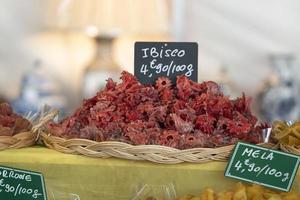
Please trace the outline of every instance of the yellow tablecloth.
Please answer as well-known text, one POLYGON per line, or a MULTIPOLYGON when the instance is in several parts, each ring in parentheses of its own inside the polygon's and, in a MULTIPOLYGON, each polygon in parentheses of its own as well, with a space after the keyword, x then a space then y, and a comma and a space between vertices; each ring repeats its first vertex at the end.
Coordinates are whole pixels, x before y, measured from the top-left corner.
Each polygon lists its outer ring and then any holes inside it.
POLYGON ((118 159, 101 159, 89 158, 84 156, 63 154, 52 150, 41 147, 31 147, 33 148, 15 149, 0 152, 0 165, 28 170, 40 172, 44 174, 47 192, 49 200, 70 200, 74 199, 87 200, 127 200, 132 199, 136 190, 141 188, 145 184, 149 185, 154 188, 172 184, 175 186, 176 194, 180 196, 187 193, 200 193, 201 189, 208 186, 212 186, 217 189, 223 189, 228 187, 237 182, 229 178, 224 177, 224 172, 226 163, 220 162, 211 162, 203 164, 185 164, 168 165, 149 163, 151 162, 130 161, 118 159))

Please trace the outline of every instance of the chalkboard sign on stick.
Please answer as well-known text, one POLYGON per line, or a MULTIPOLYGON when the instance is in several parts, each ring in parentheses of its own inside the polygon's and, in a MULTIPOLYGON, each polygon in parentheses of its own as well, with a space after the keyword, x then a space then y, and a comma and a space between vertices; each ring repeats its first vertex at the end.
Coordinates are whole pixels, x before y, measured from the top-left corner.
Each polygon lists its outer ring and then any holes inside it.
POLYGON ((232 155, 225 172, 225 176, 229 177, 234 178, 248 182, 255 183, 269 187, 275 189, 286 191, 290 190, 299 166, 299 156, 282 152, 245 143, 239 142, 235 147, 232 155))
POLYGON ((26 171, 12 168, 0 166, 0 199, 11 200, 19 199, 26 200, 47 200, 47 197, 44 182, 43 175, 39 173, 35 172, 26 171))
POLYGON ((146 84, 154 84, 158 77, 164 76, 170 78, 174 84, 178 75, 185 75, 190 79, 196 82, 198 81, 198 44, 191 42, 136 42, 134 50, 134 73, 141 83, 146 84))

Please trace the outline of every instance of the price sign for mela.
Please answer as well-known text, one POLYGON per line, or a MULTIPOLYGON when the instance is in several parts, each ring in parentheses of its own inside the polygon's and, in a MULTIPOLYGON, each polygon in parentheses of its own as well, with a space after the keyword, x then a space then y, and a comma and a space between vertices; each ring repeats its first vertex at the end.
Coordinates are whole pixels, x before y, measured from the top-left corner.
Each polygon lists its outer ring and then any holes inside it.
POLYGON ((26 171, 12 168, 4 167, 0 166, 0 199, 11 200, 19 199, 26 200, 47 200, 47 198, 44 183, 43 175, 39 173, 26 171))
POLYGON ((225 176, 234 178, 248 182, 254 183, 266 186, 275 189, 286 191, 290 190, 299 166, 299 156, 269 149, 257 146, 239 142, 235 147, 234 151, 225 172, 225 176))
POLYGON ((158 77, 164 76, 170 78, 174 84, 176 81, 176 77, 179 75, 185 75, 190 79, 196 82, 198 81, 198 44, 189 42, 135 42, 135 55, 134 57, 135 61, 134 73, 141 83, 146 84, 154 84, 158 77))

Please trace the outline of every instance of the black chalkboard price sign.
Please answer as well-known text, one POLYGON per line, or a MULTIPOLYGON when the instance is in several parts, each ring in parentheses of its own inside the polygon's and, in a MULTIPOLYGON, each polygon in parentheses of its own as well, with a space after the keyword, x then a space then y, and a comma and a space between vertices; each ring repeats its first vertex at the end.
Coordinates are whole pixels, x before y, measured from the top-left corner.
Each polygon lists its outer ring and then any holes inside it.
POLYGON ((190 42, 135 42, 134 73, 141 83, 146 84, 154 84, 158 77, 164 76, 170 78, 174 84, 178 75, 184 75, 194 81, 198 82, 198 44, 190 42))

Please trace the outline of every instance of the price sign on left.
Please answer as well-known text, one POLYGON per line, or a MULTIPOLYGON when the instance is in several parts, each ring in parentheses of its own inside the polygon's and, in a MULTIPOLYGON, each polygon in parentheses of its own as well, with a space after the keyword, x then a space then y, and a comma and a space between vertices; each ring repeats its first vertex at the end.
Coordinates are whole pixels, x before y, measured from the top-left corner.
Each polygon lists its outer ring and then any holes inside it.
POLYGON ((47 200, 47 197, 45 188, 43 175, 39 173, 11 168, 0 166, 0 199, 11 200, 19 199, 26 200, 47 200))

